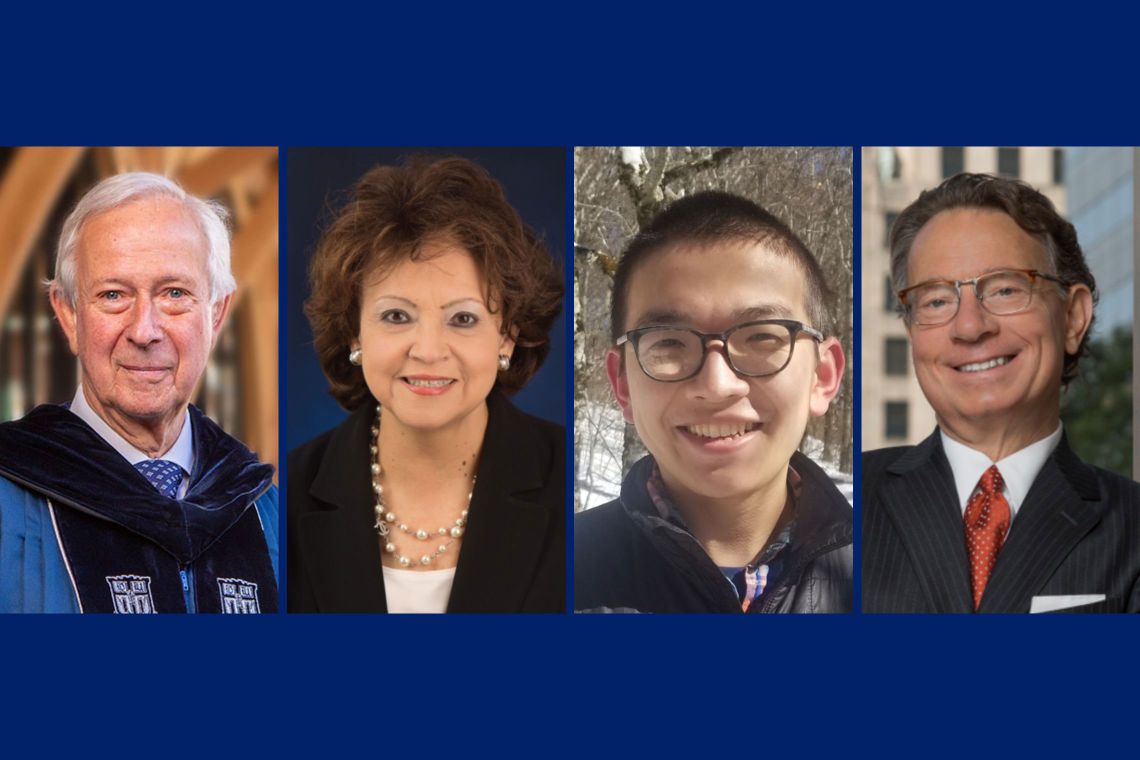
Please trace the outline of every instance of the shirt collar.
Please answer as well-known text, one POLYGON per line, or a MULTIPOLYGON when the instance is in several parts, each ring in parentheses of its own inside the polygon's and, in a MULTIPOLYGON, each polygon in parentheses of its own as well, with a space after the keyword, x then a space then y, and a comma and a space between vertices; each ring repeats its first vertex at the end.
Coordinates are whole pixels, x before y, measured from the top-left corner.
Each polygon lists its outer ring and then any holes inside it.
MULTIPOLYGON (((770 561, 792 541, 795 523, 794 513, 802 488, 802 479, 798 472, 789 464, 787 473, 788 495, 785 509, 791 512, 792 516, 778 532, 774 534, 761 552, 747 567, 752 568, 770 561)), ((659 517, 688 532, 688 528, 683 517, 677 508, 667 489, 656 461, 654 459, 650 474, 646 482, 646 490, 659 517)))
POLYGON ((976 489, 981 476, 991 465, 996 464, 1002 476, 1003 484, 1002 491, 1010 505, 1011 517, 1015 516, 1020 506, 1024 502, 1032 484, 1061 439, 1063 428, 1059 422, 1057 429, 1050 435, 994 463, 988 456, 949 437, 944 431, 940 431, 943 447, 953 473, 959 504, 964 514, 969 499, 976 489))
MULTIPOLYGON (((70 406, 70 411, 84 421, 109 445, 133 465, 146 461, 150 457, 127 441, 106 423, 89 404, 85 396, 82 384, 80 384, 70 406)), ((163 455, 162 459, 174 462, 180 466, 185 474, 192 472, 194 446, 192 426, 187 412, 184 416, 182 428, 172 448, 163 455)))

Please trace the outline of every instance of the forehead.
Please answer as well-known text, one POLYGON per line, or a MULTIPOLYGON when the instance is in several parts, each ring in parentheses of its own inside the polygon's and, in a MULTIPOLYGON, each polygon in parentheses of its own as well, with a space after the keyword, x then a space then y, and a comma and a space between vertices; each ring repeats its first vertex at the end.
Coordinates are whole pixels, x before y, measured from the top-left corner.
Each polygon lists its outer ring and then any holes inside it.
POLYGON ((192 214, 183 204, 172 198, 159 197, 137 200, 92 217, 82 227, 76 252, 78 268, 93 277, 121 277, 150 274, 163 275, 172 274, 189 275, 206 273, 208 251, 205 237, 192 214))
POLYGON ((954 209, 938 213, 921 228, 913 243, 908 263, 908 284, 915 284, 931 279, 969 279, 988 271, 1003 269, 1046 269, 1048 265, 1046 252, 1038 239, 1021 229, 1010 216, 997 210, 981 209, 954 209))
POLYGON ((741 315, 747 311, 757 315, 750 318, 781 317, 806 321, 806 287, 803 272, 792 257, 772 251, 767 245, 748 242, 723 242, 675 245, 652 254, 630 274, 625 330, 657 321, 657 315, 669 314, 696 327, 707 329, 724 329, 741 320, 741 315))
POLYGON ((427 242, 414 258, 406 257, 387 268, 375 269, 365 278, 364 291, 376 297, 386 294, 403 295, 410 293, 432 294, 445 292, 449 295, 458 294, 483 299, 483 279, 473 256, 462 246, 450 241, 427 242))

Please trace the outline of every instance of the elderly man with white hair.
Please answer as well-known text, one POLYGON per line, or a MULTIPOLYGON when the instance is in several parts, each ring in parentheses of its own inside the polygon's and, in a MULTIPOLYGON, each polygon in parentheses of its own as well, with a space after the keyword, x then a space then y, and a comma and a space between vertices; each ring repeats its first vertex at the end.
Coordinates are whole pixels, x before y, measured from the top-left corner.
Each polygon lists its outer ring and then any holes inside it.
POLYGON ((277 610, 277 491, 272 482, 273 470, 189 403, 225 320, 236 285, 230 270, 230 243, 224 207, 192 196, 166 177, 132 172, 103 180, 83 197, 64 224, 50 294, 53 309, 80 367, 80 384, 69 406, 40 405, 21 420, 0 425, 0 612, 268 612, 277 610))

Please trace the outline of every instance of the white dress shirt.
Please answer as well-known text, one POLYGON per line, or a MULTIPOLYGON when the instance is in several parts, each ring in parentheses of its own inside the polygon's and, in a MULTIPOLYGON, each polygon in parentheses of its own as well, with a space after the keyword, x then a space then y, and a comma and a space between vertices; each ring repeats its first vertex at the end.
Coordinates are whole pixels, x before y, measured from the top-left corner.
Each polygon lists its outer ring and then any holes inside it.
MULTIPOLYGON (((86 399, 82 384, 79 385, 69 410, 90 426, 99 436, 132 465, 145 461, 151 458, 145 453, 133 446, 114 430, 95 412, 86 399)), ((194 460, 194 446, 192 426, 189 421, 189 414, 187 410, 180 433, 171 449, 158 458, 174 462, 182 468, 182 481, 177 494, 179 499, 183 498, 188 490, 189 474, 192 469, 194 460)))
POLYGON ((1011 524, 1041 469, 1060 441, 1063 428, 1059 422, 1057 429, 1050 435, 1025 447, 995 463, 988 456, 951 438, 942 430, 941 435, 942 444, 954 475, 959 504, 964 516, 969 499, 978 489, 979 481, 987 469, 995 464, 1002 475, 1003 485, 1002 492, 1009 504, 1011 513, 1011 524))

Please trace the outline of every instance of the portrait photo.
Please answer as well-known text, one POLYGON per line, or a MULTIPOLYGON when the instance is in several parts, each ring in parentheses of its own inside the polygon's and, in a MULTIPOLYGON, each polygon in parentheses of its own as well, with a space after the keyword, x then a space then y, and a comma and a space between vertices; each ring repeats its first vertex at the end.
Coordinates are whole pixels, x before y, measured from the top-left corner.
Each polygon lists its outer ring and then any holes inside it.
POLYGON ((566 234, 566 151, 561 148, 297 148, 288 150, 288 410, 289 610, 293 612, 561 612, 565 606, 566 355, 563 264, 566 234))
POLYGON ((0 147, 0 151, 0 445, 0 610, 18 612, 277 612, 278 151, 270 147, 147 147, 0 147))
POLYGON ((575 390, 575 611, 596 613, 703 612, 741 613, 850 612, 853 604, 852 423, 852 153, 849 148, 633 147, 577 148, 575 152, 575 390))
POLYGON ((1135 482, 1134 273, 1135 251, 1133 196, 1134 148, 1007 147, 868 147, 862 153, 863 398, 862 403, 862 601, 866 612, 1036 613, 1041 612, 1140 612, 1140 487, 1135 482))

